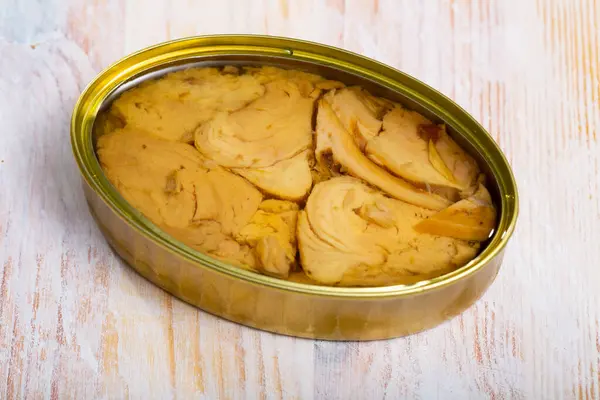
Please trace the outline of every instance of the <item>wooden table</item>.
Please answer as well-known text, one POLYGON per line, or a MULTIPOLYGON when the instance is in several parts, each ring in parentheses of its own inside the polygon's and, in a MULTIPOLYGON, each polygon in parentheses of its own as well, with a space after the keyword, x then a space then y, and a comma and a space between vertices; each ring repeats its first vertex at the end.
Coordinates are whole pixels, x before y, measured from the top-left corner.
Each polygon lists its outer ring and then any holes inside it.
POLYGON ((600 4, 591 0, 486 1, 382 0, 157 1, 152 6, 141 0, 0 1, 0 398, 144 398, 314 398, 331 399, 466 398, 597 399, 600 395, 600 87, 600 4), (521 190, 521 213, 518 230, 509 248, 499 277, 484 297, 464 314, 432 330, 406 338, 368 343, 336 343, 294 339, 248 329, 202 313, 149 284, 115 257, 89 216, 69 142, 69 119, 73 105, 84 86, 101 68, 130 52, 159 41, 188 35, 225 32, 278 34, 314 40, 356 51, 408 72, 450 96, 470 112, 492 133, 511 161, 521 190))

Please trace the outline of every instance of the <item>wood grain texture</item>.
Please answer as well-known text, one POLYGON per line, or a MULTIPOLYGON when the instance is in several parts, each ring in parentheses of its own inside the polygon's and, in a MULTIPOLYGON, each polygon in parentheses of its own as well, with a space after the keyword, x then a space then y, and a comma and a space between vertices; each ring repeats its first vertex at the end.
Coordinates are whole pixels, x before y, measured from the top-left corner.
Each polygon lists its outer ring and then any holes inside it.
POLYGON ((415 1, 409 0, 285 0, 156 1, 154 5, 138 0, 59 1, 0 0, 0 221, 0 398, 145 398, 297 398, 308 399, 385 398, 600 399, 600 93, 600 3, 594 0, 415 1), (78 173, 71 155, 68 134, 69 117, 76 98, 96 72, 127 53, 161 40, 198 33, 272 33, 313 40, 359 52, 406 71, 450 96, 473 115, 493 134, 513 165, 521 193, 521 214, 518 229, 496 283, 474 307, 442 326, 408 338, 366 343, 334 343, 294 339, 251 330, 213 317, 176 300, 139 277, 115 257, 93 223, 80 190, 78 173))

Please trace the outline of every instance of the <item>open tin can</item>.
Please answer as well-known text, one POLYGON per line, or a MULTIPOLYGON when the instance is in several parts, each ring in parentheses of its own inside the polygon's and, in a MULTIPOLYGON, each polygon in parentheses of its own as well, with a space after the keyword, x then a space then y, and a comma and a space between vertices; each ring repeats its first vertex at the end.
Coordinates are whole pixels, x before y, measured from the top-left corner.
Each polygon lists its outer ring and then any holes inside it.
POLYGON ((337 48, 293 39, 247 35, 216 35, 181 39, 160 44, 132 54, 106 69, 85 89, 75 107, 71 124, 72 149, 84 180, 83 188, 92 214, 111 247, 134 269, 153 283, 179 298, 212 314, 249 326, 286 335, 332 340, 371 340, 403 336, 430 328, 462 312, 476 301, 492 283, 500 268, 505 247, 514 230, 518 212, 517 188, 509 164, 493 139, 471 116, 449 99, 416 79, 378 62, 337 48), (500 212, 496 230, 479 255, 465 266, 445 275, 413 284, 367 288, 329 287, 277 279, 244 270, 212 258, 185 245, 166 234, 125 201, 104 175, 95 152, 94 124, 99 114, 119 94, 145 80, 183 68, 220 65, 269 65, 306 71, 346 83, 360 85, 375 95, 398 102, 437 123, 444 123, 453 139, 474 157, 487 177, 491 195, 500 212))

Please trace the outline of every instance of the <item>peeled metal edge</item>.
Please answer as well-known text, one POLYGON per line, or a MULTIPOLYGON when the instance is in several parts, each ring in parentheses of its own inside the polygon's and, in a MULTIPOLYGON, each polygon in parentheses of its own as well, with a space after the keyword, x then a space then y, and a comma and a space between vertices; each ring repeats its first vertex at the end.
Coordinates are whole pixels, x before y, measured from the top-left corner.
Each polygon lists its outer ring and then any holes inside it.
POLYGON ((477 121, 453 101, 420 81, 388 66, 360 55, 333 47, 306 41, 278 37, 254 35, 212 35, 192 37, 165 42, 138 51, 118 61, 104 70, 84 89, 75 106, 71 121, 71 137, 72 149, 82 176, 96 194, 121 218, 137 231, 168 251, 198 264, 198 268, 210 268, 218 272, 259 285, 305 294, 332 297, 374 299, 403 297, 431 291, 450 285, 477 272, 503 251, 515 228, 518 214, 518 195, 516 183, 509 164, 501 150, 493 139, 477 121), (185 68, 189 67, 191 60, 217 56, 250 55, 258 56, 278 57, 329 66, 351 74, 358 75, 379 85, 401 93, 436 115, 483 154, 497 182, 500 200, 500 217, 495 232, 482 252, 463 267, 442 276, 408 285, 356 288, 321 286, 292 282, 253 273, 214 259, 175 240, 160 229, 124 200, 104 175, 96 156, 92 141, 92 130, 95 119, 102 106, 116 91, 120 92, 137 83, 133 76, 143 74, 154 68, 162 69, 157 74, 165 73, 162 67, 170 62, 185 62, 185 68), (487 142, 484 147, 480 141, 487 142))

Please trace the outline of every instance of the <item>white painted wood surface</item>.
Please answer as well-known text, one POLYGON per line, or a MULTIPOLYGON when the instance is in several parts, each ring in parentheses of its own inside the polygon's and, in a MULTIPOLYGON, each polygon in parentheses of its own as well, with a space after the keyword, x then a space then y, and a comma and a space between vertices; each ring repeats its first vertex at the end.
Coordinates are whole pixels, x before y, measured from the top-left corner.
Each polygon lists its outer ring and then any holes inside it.
POLYGON ((415 0, 271 0, 169 1, 81 0, 0 0, 0 399, 127 398, 300 398, 545 399, 572 398, 597 399, 600 395, 600 92, 600 4, 592 0, 419 1, 415 0), (432 330, 406 338, 370 343, 331 343, 288 338, 247 329, 200 312, 153 287, 116 258, 93 223, 80 190, 78 173, 70 151, 68 131, 70 112, 83 86, 102 68, 129 52, 162 40, 194 34, 227 32, 277 34, 314 40, 360 52, 413 74, 457 101, 487 127, 509 157, 520 185, 521 211, 519 225, 498 278, 486 295, 463 315, 432 330))

